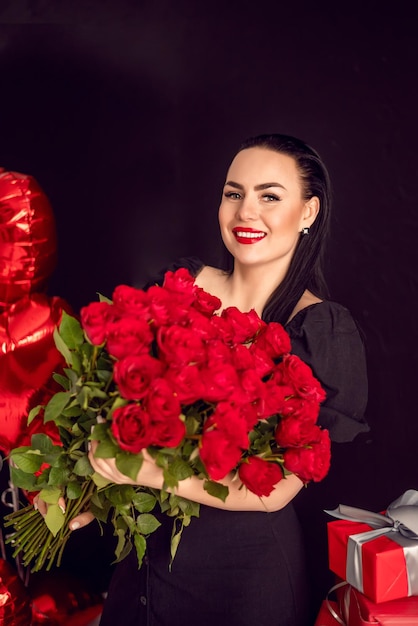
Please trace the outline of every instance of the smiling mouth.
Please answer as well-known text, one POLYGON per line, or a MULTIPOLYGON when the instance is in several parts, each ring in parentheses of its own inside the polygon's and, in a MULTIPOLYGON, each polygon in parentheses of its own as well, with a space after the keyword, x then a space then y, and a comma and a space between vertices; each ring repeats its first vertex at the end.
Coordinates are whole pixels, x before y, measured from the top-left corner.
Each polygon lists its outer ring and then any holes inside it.
POLYGON ((263 239, 267 234, 261 231, 256 231, 251 229, 241 228, 234 228, 233 233, 237 241, 240 243, 250 244, 255 243, 263 239))

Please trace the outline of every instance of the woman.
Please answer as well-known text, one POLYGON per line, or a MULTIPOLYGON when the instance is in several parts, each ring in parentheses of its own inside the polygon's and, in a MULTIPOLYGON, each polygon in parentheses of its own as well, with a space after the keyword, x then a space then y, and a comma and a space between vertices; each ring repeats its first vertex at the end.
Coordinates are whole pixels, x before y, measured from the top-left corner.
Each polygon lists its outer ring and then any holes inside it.
MULTIPOLYGON (((235 156, 228 171, 219 210, 219 221, 222 238, 232 260, 231 271, 206 266, 197 258, 185 259, 167 269, 185 266, 194 274, 197 285, 220 298, 223 307, 235 306, 244 312, 254 308, 264 320, 284 323, 292 341, 292 351, 308 362, 328 393, 319 421, 335 441, 348 441, 369 428, 363 420, 366 398, 366 379, 363 346, 354 321, 344 307, 326 300, 326 288, 322 273, 322 255, 329 222, 329 184, 327 172, 316 152, 299 140, 284 135, 263 135, 247 140, 235 156)), ((300 526, 292 502, 304 484, 295 474, 278 483, 270 496, 260 498, 227 477, 223 482, 228 485, 229 494, 225 502, 211 496, 203 489, 201 481, 195 477, 180 482, 177 491, 182 496, 201 503, 200 515, 184 532, 171 571, 169 567, 170 553, 171 519, 165 519, 160 529, 149 537, 146 564, 139 570, 133 552, 116 568, 100 626, 159 625, 185 624, 193 619, 198 625, 259 626, 306 626, 312 623, 309 613, 309 583, 300 526)), ((147 455, 135 483, 160 489, 163 483, 162 472, 147 455)), ((118 472, 112 459, 94 459, 94 444, 90 457, 95 470, 115 483, 131 483, 130 479, 118 472)), ((85 513, 71 522, 80 528, 92 518, 85 513)))

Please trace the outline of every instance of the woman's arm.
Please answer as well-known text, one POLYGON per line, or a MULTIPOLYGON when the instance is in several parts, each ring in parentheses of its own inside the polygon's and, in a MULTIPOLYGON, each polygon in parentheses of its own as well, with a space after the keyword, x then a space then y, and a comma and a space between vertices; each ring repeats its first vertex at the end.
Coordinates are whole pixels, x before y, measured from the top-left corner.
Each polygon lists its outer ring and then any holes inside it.
MULTIPOLYGON (((169 490, 184 498, 209 506, 225 510, 238 511, 258 511, 269 512, 276 511, 284 507, 293 499, 303 486, 303 482, 296 476, 292 474, 281 480, 268 497, 260 497, 245 488, 238 479, 234 479, 232 475, 229 475, 219 482, 228 487, 229 493, 224 503, 221 499, 208 494, 203 487, 203 481, 196 476, 180 481, 177 487, 169 490)), ((154 460, 147 452, 143 451, 144 461, 135 481, 121 473, 116 467, 114 459, 94 458, 94 450, 96 445, 93 441, 90 460, 94 470, 112 482, 119 484, 135 484, 161 490, 163 486, 163 470, 157 466, 154 460)))

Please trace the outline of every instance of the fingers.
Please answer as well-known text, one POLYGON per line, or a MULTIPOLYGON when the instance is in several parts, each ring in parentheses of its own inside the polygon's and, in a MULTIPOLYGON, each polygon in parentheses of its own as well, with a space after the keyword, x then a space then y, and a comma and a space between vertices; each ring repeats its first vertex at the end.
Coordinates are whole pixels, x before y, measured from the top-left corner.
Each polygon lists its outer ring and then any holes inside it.
MULTIPOLYGON (((69 523, 69 528, 73 531, 88 525, 94 518, 95 520, 94 516, 91 512, 87 511, 73 518, 69 523)), ((33 504, 34 508, 38 510, 44 518, 47 514, 48 506, 37 494, 33 500, 33 504)), ((59 497, 58 504, 64 514, 66 509, 64 497, 59 497)))
POLYGON ((75 517, 70 521, 69 526, 70 530, 74 531, 75 530, 79 529, 86 526, 90 523, 95 519, 93 514, 91 512, 87 511, 75 517))
POLYGON ((43 517, 45 517, 47 513, 47 505, 44 501, 39 498, 39 495, 36 495, 33 500, 33 504, 34 508, 40 512, 43 517))

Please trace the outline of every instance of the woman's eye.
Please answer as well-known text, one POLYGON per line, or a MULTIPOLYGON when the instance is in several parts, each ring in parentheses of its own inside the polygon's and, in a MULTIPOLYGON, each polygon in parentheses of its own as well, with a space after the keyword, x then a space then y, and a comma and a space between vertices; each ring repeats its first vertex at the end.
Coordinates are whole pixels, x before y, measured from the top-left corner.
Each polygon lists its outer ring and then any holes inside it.
POLYGON ((280 198, 277 196, 273 194, 265 194, 264 193, 263 198, 266 202, 269 202, 280 201, 280 198))
POLYGON ((241 197, 241 196, 238 192, 234 192, 230 191, 232 192, 225 192, 225 197, 233 199, 240 199, 241 197))

